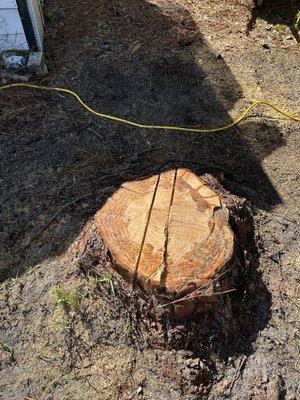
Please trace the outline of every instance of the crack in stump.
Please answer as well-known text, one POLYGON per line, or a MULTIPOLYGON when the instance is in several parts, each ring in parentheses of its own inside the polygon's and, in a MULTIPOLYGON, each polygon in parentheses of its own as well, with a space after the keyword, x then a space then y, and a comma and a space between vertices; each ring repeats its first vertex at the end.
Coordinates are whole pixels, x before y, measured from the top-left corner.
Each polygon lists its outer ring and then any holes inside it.
POLYGON ((164 247, 163 260, 163 270, 161 274, 159 287, 161 288, 159 289, 165 289, 168 270, 168 252, 169 232, 170 220, 174 198, 176 185, 177 175, 177 168, 175 171, 172 190, 171 196, 168 213, 167 219, 164 231, 165 237, 164 247))
POLYGON ((152 211, 155 201, 158 188, 161 176, 161 174, 159 174, 154 190, 153 195, 148 214, 144 231, 140 248, 136 264, 134 272, 133 283, 134 284, 135 284, 137 273, 141 258, 143 249, 145 242, 146 237, 150 221, 152 211))

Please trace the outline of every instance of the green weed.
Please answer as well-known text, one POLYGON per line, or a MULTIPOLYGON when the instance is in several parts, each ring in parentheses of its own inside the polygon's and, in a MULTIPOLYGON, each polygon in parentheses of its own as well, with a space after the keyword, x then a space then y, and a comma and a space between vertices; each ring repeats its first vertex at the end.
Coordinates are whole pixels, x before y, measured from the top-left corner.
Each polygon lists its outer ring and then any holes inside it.
POLYGON ((88 279, 87 283, 89 287, 93 290, 96 290, 98 287, 99 282, 99 278, 96 276, 89 276, 88 279))
POLYGON ((72 325, 70 321, 63 320, 63 321, 57 323, 57 328, 58 332, 62 333, 63 334, 67 334, 71 332, 72 330, 72 325))
POLYGON ((105 277, 99 278, 99 282, 104 284, 108 286, 113 296, 115 296, 116 295, 115 290, 114 283, 112 278, 107 276, 108 277, 105 277))
POLYGON ((293 24, 295 29, 299 31, 300 29, 300 9, 296 14, 294 19, 294 23, 293 24))
POLYGON ((279 24, 275 24, 273 27, 273 28, 275 31, 280 33, 286 30, 287 29, 287 25, 278 23, 279 24))
POLYGON ((11 278, 10 279, 12 286, 16 285, 18 282, 18 277, 13 278, 15 277, 11 278))
POLYGON ((0 348, 7 353, 8 353, 9 357, 9 361, 11 362, 15 361, 14 352, 14 350, 8 345, 2 341, 0 339, 0 348))
POLYGON ((69 291, 65 289, 63 289, 58 286, 56 286, 53 290, 54 295, 56 302, 57 305, 61 306, 64 310, 68 310, 73 309, 71 310, 76 310, 79 308, 80 304, 80 297, 77 292, 71 291, 69 291))

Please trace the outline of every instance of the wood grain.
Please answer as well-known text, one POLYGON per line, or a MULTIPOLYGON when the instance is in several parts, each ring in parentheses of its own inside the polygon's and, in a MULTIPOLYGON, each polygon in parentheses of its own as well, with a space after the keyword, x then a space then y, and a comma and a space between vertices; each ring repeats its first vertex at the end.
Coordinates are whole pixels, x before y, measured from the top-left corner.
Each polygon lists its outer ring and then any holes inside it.
POLYGON ((107 202, 95 216, 95 223, 114 261, 129 280, 135 280, 148 291, 160 290, 169 293, 177 293, 183 290, 191 284, 198 286, 212 279, 215 275, 232 257, 234 236, 228 222, 229 213, 217 194, 203 181, 188 169, 178 169, 168 171, 144 180, 125 183, 107 202))

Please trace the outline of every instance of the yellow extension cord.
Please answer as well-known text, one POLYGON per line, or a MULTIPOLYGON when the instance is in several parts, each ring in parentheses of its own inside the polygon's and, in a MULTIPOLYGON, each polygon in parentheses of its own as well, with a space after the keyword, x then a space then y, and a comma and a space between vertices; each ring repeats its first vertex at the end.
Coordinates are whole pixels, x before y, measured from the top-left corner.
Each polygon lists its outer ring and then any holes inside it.
POLYGON ((231 123, 219 127, 205 128, 198 128, 162 125, 153 125, 136 122, 115 116, 98 112, 90 107, 82 100, 78 94, 71 90, 59 87, 48 87, 31 84, 15 83, 16 84, 11 84, 0 87, 0 91, 15 88, 27 88, 35 90, 51 91, 54 92, 63 93, 72 96, 89 112, 95 116, 122 124, 128 125, 144 129, 150 129, 167 130, 188 132, 201 133, 208 133, 225 131, 239 124, 248 116, 252 109, 259 105, 263 105, 268 107, 280 114, 291 120, 299 122, 300 121, 300 117, 293 116, 287 112, 267 101, 263 100, 257 100, 251 103, 252 104, 231 123))

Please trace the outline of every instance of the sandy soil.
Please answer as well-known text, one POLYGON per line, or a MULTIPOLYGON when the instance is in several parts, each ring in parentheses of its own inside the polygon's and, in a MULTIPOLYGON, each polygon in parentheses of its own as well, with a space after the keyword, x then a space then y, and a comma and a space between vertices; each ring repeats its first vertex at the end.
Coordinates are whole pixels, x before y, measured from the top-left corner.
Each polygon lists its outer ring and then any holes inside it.
MULTIPOLYGON (((249 119, 237 128, 221 134, 201 135, 139 130, 102 121, 87 114, 73 101, 63 96, 17 90, 0 94, 0 185, 0 400, 75 399, 162 399, 208 399, 295 400, 300 397, 299 378, 299 244, 299 125, 274 115, 268 110, 257 109, 249 119), (220 339, 222 333, 216 328, 203 337, 189 338, 186 346, 152 344, 156 326, 150 327, 129 300, 123 282, 106 264, 84 272, 62 257, 89 219, 124 181, 148 176, 163 165, 188 167, 198 174, 208 172, 214 175, 227 190, 247 200, 253 215, 257 258, 249 268, 255 269, 257 280, 249 282, 238 298, 243 304, 245 327, 241 322, 239 335, 226 343, 220 339)), ((274 24, 290 24, 297 10, 296 1, 266 1, 263 9, 254 9, 252 1, 233 0, 203 1, 86 0, 83 11, 80 0, 46 1, 46 56, 51 75, 39 81, 43 84, 72 87, 97 110, 145 122, 214 126, 230 121, 254 99, 263 97, 299 115, 300 54, 294 31, 288 28, 274 29, 274 24)))

